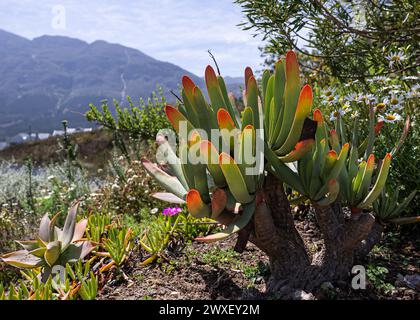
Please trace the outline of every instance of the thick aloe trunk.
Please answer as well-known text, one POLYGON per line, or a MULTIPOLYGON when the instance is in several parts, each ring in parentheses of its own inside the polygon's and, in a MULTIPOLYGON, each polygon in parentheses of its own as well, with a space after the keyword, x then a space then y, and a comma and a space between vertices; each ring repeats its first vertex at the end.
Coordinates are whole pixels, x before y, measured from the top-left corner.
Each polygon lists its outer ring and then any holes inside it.
POLYGON ((237 250, 241 250, 248 239, 268 255, 270 261, 271 275, 267 284, 267 291, 285 298, 290 298, 290 294, 297 290, 311 291, 324 282, 331 282, 348 279, 357 253, 358 257, 363 254, 367 254, 373 246, 380 238, 381 230, 377 230, 377 225, 373 216, 368 213, 362 213, 356 216, 346 218, 339 203, 326 207, 313 205, 318 226, 322 235, 323 243, 321 250, 313 254, 308 249, 308 244, 302 240, 302 236, 296 228, 289 204, 281 183, 273 177, 268 176, 263 191, 259 196, 259 202, 253 219, 246 229, 241 232, 238 238, 237 250))

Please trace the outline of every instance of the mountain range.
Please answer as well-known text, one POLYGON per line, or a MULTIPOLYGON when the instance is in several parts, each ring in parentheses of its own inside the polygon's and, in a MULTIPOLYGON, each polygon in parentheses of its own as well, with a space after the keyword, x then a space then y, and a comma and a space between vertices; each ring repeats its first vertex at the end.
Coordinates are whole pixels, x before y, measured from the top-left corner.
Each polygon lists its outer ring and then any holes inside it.
MULTIPOLYGON (((72 127, 83 127, 90 126, 84 118, 83 113, 87 111, 89 103, 99 105, 101 100, 106 99, 110 100, 115 99, 124 103, 126 96, 130 96, 135 101, 141 97, 148 98, 158 85, 162 87, 167 98, 171 100, 169 89, 177 91, 183 75, 188 75, 199 87, 204 85, 203 79, 174 64, 157 60, 135 49, 99 40, 91 43, 63 36, 43 36, 30 40, 0 29, 0 141, 21 132, 50 132, 61 127, 61 120, 66 119, 72 127)), ((226 78, 228 87, 237 91, 242 82, 240 78, 226 78)))

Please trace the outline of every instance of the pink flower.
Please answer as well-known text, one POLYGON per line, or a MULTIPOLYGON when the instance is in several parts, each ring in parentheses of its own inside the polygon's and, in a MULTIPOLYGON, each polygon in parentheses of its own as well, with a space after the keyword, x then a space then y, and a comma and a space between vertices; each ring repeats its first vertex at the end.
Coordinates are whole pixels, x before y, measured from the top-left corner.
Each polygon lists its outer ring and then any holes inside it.
POLYGON ((182 209, 178 207, 171 208, 169 207, 170 208, 165 208, 163 211, 163 215, 168 216, 172 216, 177 214, 182 211, 182 209))

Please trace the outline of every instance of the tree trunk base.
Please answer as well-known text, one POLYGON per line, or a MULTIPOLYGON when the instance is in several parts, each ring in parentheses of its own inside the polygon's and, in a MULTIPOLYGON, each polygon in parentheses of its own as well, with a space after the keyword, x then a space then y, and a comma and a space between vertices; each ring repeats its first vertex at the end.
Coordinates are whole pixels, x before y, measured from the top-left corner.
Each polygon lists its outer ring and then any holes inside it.
POLYGON ((323 240, 321 250, 313 255, 308 248, 308 244, 303 241, 302 234, 296 229, 289 202, 284 192, 282 184, 278 182, 269 175, 267 179, 253 218, 244 231, 239 234, 236 249, 242 250, 248 239, 269 256, 271 274, 267 282, 267 292, 283 299, 309 299, 312 291, 326 282, 332 283, 349 279, 350 273, 356 259, 366 255, 380 238, 382 231, 382 226, 378 224, 370 213, 363 213, 346 217, 339 203, 335 203, 326 207, 322 207, 314 203, 315 217, 323 240))

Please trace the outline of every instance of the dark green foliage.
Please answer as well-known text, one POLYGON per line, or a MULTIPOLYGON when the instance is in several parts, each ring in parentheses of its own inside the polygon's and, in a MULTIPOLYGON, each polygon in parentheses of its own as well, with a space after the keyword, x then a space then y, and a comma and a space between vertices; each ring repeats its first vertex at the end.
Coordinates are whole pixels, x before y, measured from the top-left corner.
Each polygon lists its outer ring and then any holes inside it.
POLYGON ((170 126, 163 109, 166 104, 166 100, 160 87, 159 86, 157 95, 154 91, 151 97, 146 102, 140 98, 139 105, 135 105, 131 98, 126 99, 130 105, 126 108, 122 107, 118 101, 114 100, 115 112, 111 111, 106 100, 103 101, 100 109, 90 103, 90 110, 85 114, 88 121, 96 123, 110 129, 114 132, 116 144, 124 154, 126 151, 123 138, 126 136, 138 142, 142 140, 154 140, 159 130, 170 126))
POLYGON ((309 63, 305 63, 307 69, 323 70, 321 73, 335 76, 342 79, 371 77, 371 75, 388 74, 392 71, 387 55, 393 52, 401 52, 408 56, 407 62, 402 66, 393 65, 397 71, 406 71, 415 74, 418 69, 419 47, 420 36, 418 25, 420 17, 420 3, 416 0, 393 1, 377 0, 373 1, 301 0, 235 0, 241 7, 248 21, 242 24, 245 29, 254 29, 258 34, 263 34, 268 43, 262 51, 268 56, 267 62, 271 65, 277 60, 279 55, 289 49, 293 49, 305 56, 310 57, 309 63), (302 48, 304 43, 307 49, 302 48))

